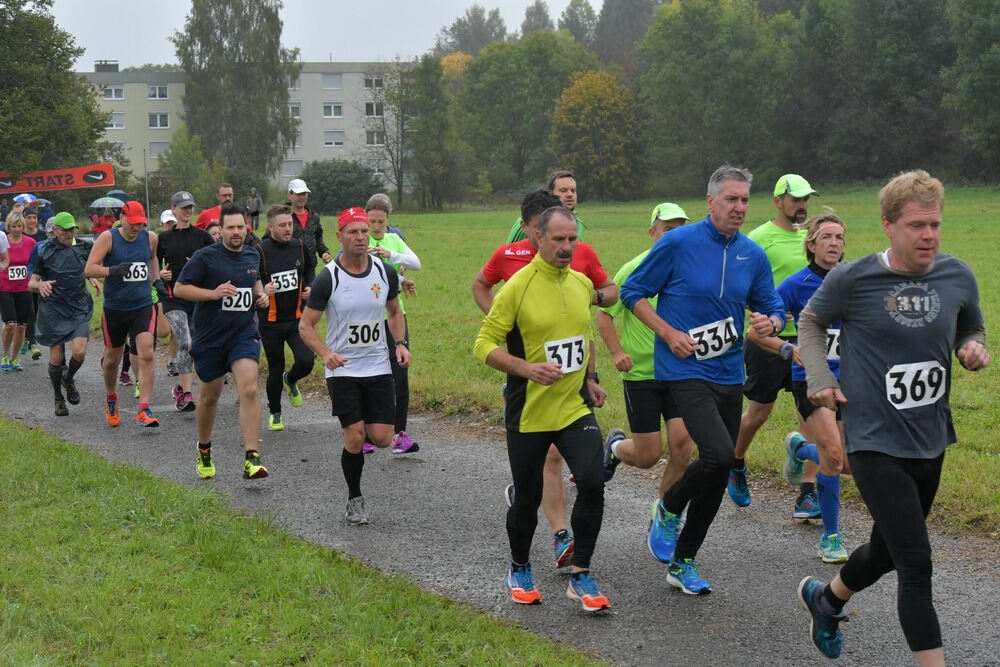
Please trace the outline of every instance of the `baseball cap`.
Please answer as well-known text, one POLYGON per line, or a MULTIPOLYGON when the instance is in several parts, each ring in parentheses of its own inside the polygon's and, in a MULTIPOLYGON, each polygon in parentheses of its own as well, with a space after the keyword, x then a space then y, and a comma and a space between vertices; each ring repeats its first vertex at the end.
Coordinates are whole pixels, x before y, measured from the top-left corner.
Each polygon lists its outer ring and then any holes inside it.
POLYGON ((652 212, 650 224, 651 228, 658 220, 669 220, 682 219, 686 221, 690 221, 690 219, 681 207, 675 204, 669 202, 665 202, 656 206, 652 212))
POLYGON ((171 209, 165 209, 160 215, 160 220, 161 224, 165 224, 169 222, 176 222, 176 218, 171 209))
POLYGON ((777 182, 774 189, 774 196, 778 197, 789 194, 795 197, 803 197, 818 193, 812 189, 808 181, 800 175, 794 174, 787 174, 780 177, 777 182))
POLYGON ((360 207, 353 207, 343 210, 338 213, 338 230, 342 230, 344 227, 353 222, 361 222, 368 223, 368 216, 364 209, 360 207))
POLYGON ((144 208, 140 202, 132 200, 125 203, 121 210, 125 218, 125 221, 132 224, 147 223, 147 220, 144 208))
POLYGON ((75 219, 71 213, 63 211, 56 214, 51 220, 54 227, 58 227, 64 229, 74 229, 78 227, 75 219))
POLYGON ((289 182, 288 191, 296 194, 305 193, 311 193, 304 180, 300 179, 293 179, 289 182))
POLYGON ((195 202, 190 192, 184 191, 178 191, 173 194, 171 198, 171 207, 177 207, 184 208, 190 206, 195 206, 195 202))

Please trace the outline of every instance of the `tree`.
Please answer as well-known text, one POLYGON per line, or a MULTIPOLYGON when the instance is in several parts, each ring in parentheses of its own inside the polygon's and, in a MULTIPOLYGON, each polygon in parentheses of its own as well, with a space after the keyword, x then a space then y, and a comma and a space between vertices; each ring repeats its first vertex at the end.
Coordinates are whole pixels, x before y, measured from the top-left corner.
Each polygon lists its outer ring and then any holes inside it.
POLYGON ((202 141, 199 135, 190 135, 186 127, 182 126, 173 132, 170 141, 158 161, 158 171, 166 177, 177 189, 190 191, 198 204, 203 207, 212 205, 215 185, 207 180, 208 165, 202 149, 202 141))
POLYGON ((379 65, 366 74, 374 80, 369 90, 371 99, 363 102, 364 108, 357 111, 365 118, 366 142, 361 155, 368 163, 381 168, 387 181, 396 187, 396 206, 403 205, 410 149, 408 124, 413 105, 412 64, 398 58, 394 62, 379 65))
POLYGON ((589 47, 593 44, 597 21, 596 15, 588 0, 571 0, 561 15, 558 24, 559 29, 567 29, 578 43, 589 47))
POLYGON ((595 27, 593 46, 597 53, 604 62, 619 65, 630 77, 636 73, 636 50, 651 23, 654 9, 657 4, 657 0, 604 0, 595 27))
POLYGON ((588 193, 597 199, 626 198, 641 190, 641 152, 642 144, 639 134, 638 109, 630 89, 610 73, 590 70, 574 74, 555 106, 552 119, 551 149, 560 167, 573 171, 579 182, 585 184, 588 193))
POLYGON ((179 72, 183 70, 179 64, 173 63, 156 64, 148 63, 138 67, 126 67, 121 69, 122 72, 179 72))
POLYGON ((100 140, 107 122, 96 101, 96 89, 72 71, 74 60, 84 52, 75 45, 74 37, 60 28, 50 13, 53 0, 0 0, 0 91, 0 171, 18 175, 33 170, 83 165, 96 161, 108 146, 100 140))
POLYGON ((487 17, 486 10, 478 4, 467 9, 464 16, 458 18, 448 27, 442 29, 437 39, 436 50, 440 55, 458 51, 472 55, 477 55, 487 45, 493 42, 502 42, 507 38, 506 26, 497 8, 491 9, 487 17))
POLYGON ((341 210, 355 206, 363 206, 371 195, 381 190, 381 181, 374 175, 369 167, 359 162, 334 159, 321 161, 309 162, 299 176, 311 185, 310 208, 322 214, 334 214, 341 210))
POLYGON ((989 161, 993 174, 1000 172, 1000 109, 994 101, 1000 100, 1000 0, 957 0, 951 4, 953 31, 957 44, 957 57, 954 66, 947 71, 946 79, 953 82, 953 92, 947 99, 948 105, 962 113, 962 136, 989 161))
POLYGON ((550 17, 547 4, 542 0, 535 0, 534 3, 528 6, 525 11, 525 17, 521 27, 521 36, 523 37, 534 32, 553 30, 554 26, 550 17))
POLYGON ((298 49, 286 49, 281 46, 282 23, 279 17, 280 0, 193 0, 191 11, 186 18, 184 32, 175 32, 172 38, 181 65, 186 73, 185 116, 190 132, 201 136, 206 154, 217 155, 227 166, 238 166, 266 175, 275 174, 283 161, 287 149, 294 144, 298 124, 288 109, 288 85, 297 78, 301 66, 297 63, 298 49))

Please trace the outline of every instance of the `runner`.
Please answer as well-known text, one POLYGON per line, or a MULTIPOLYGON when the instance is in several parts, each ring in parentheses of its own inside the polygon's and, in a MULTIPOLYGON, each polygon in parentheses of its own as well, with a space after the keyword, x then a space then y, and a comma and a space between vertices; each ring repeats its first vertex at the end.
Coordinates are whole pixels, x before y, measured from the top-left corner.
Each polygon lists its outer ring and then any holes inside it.
POLYGON ((552 442, 564 456, 575 479, 578 493, 572 514, 572 527, 576 537, 567 596, 580 602, 585 612, 596 612, 611 607, 608 598, 601 594, 589 568, 603 518, 604 498, 604 475, 601 460, 601 436, 597 421, 584 397, 589 393, 587 377, 593 364, 590 335, 590 307, 595 285, 586 276, 570 268, 577 242, 577 224, 570 209, 558 205, 545 210, 531 232, 539 251, 526 267, 512 276, 498 293, 479 330, 474 347, 475 358, 508 375, 505 417, 508 451, 515 490, 514 501, 507 513, 507 529, 511 552, 511 563, 506 582, 515 603, 538 604, 542 596, 534 586, 529 557, 542 495, 544 461, 552 442))
MULTIPOLYGON (((606 482, 611 479, 617 466, 622 462, 640 468, 650 468, 659 461, 663 453, 660 431, 660 416, 666 421, 669 457, 660 482, 658 495, 661 499, 683 473, 690 460, 692 443, 666 383, 655 379, 653 366, 655 334, 619 302, 596 313, 597 328, 609 351, 616 367, 622 374, 626 409, 633 437, 627 440, 623 431, 615 429, 608 434, 603 452, 606 482), (623 339, 619 341, 613 318, 622 314, 623 339)), ((656 559, 666 563, 671 562, 680 524, 680 517, 668 517, 661 502, 658 498, 652 504, 647 546, 656 559)), ((665 234, 690 221, 683 209, 675 204, 666 202, 654 207, 648 233, 654 244, 665 234)), ((621 286, 649 253, 648 249, 626 263, 614 277, 615 284, 621 286)), ((651 307, 656 308, 656 297, 649 299, 651 307)))
POLYGON ((854 480, 874 522, 869 542, 857 548, 830 584, 806 576, 797 587, 801 603, 811 616, 811 641, 827 657, 836 658, 841 652, 843 607, 854 594, 865 589, 893 570, 898 573, 897 610, 904 635, 918 665, 945 665, 940 627, 932 598, 932 558, 926 522, 940 479, 946 448, 957 440, 949 404, 953 350, 963 368, 977 372, 990 362, 975 276, 964 262, 939 251, 945 190, 940 182, 921 170, 899 174, 881 189, 879 199, 883 229, 889 240, 889 249, 832 269, 800 316, 800 353, 805 365, 809 397, 817 405, 843 412, 844 442, 854 480), (827 366, 829 324, 841 321, 841 384, 827 366))
MULTIPOLYGON (((545 189, 557 196, 563 206, 574 212, 574 217, 577 203, 577 182, 572 172, 563 170, 553 172, 549 177, 545 189)), ((505 243, 510 244, 530 238, 530 234, 523 224, 523 218, 518 218, 512 225, 505 243)), ((579 228, 579 240, 583 241, 585 226, 580 218, 576 217, 579 228)))
POLYGON ((287 392, 290 404, 294 407, 302 406, 302 397, 296 383, 312 371, 315 356, 300 336, 298 326, 304 300, 308 298, 314 276, 311 269, 307 269, 303 242, 292 237, 293 223, 290 207, 283 205, 276 205, 269 208, 266 215, 268 236, 261 243, 259 251, 261 256, 259 274, 269 301, 266 309, 259 314, 259 333, 268 364, 266 387, 269 414, 268 429, 272 431, 284 430, 281 407, 282 385, 287 392), (285 343, 292 351, 294 362, 290 372, 285 372, 285 343))
POLYGON ((135 425, 145 427, 158 427, 160 422, 152 415, 150 403, 153 386, 153 358, 156 336, 156 309, 151 294, 153 288, 165 295, 165 288, 159 276, 159 268, 156 259, 157 237, 144 228, 148 221, 141 203, 130 201, 123 206, 119 226, 101 234, 95 241, 86 265, 85 274, 87 278, 103 278, 105 282, 102 322, 105 347, 102 364, 106 398, 105 419, 109 426, 117 427, 120 423, 116 382, 125 344, 129 343, 129 353, 135 357, 139 387, 139 405, 135 425))
POLYGON ((66 402, 76 406, 81 400, 74 379, 85 358, 93 300, 87 287, 84 270, 93 243, 74 238, 77 225, 71 213, 60 211, 53 219, 55 238, 37 245, 33 257, 29 288, 40 295, 37 317, 37 333, 39 342, 49 347, 48 374, 53 387, 56 417, 69 415, 66 402), (64 377, 65 345, 70 344, 71 354, 64 377), (66 391, 65 399, 62 392, 64 387, 66 391))
POLYGON ((27 324, 34 319, 34 304, 29 287, 28 263, 37 241, 24 234, 25 222, 21 213, 9 213, 7 221, 7 233, 0 245, 0 252, 4 252, 7 266, 0 269, 0 318, 3 322, 2 339, 2 355, 0 355, 0 371, 7 372, 24 370, 19 358, 27 324))
POLYGON ((751 309, 750 326, 763 336, 777 335, 785 325, 784 306, 774 288, 770 266, 761 247, 738 232, 745 219, 752 177, 745 169, 724 164, 711 175, 706 198, 709 214, 703 221, 676 230, 662 237, 622 286, 622 302, 655 333, 654 360, 655 379, 668 381, 670 392, 700 455, 663 497, 664 515, 674 522, 687 509, 687 520, 677 539, 666 580, 689 595, 709 594, 712 588, 700 575, 696 555, 719 508, 733 462, 745 378, 739 327, 747 304, 751 309), (659 295, 655 312, 645 299, 659 295))
POLYGON ((234 191, 232 185, 226 182, 218 184, 215 196, 217 201, 217 205, 203 210, 198 216, 195 223, 195 227, 202 229, 206 229, 208 225, 214 222, 219 224, 221 208, 225 204, 234 202, 234 191))
MULTIPOLYGON (((22 343, 19 353, 23 356, 30 352, 32 360, 39 360, 43 354, 38 346, 35 333, 35 320, 38 310, 38 294, 32 291, 33 309, 25 330, 25 339, 22 343)), ((48 236, 44 228, 39 225, 37 206, 37 201, 30 206, 23 209, 22 213, 24 217, 25 225, 24 235, 35 240, 37 244, 47 240, 48 236)))
MULTIPOLYGON (((162 301, 158 303, 157 332, 158 337, 162 337, 169 336, 168 350, 167 373, 168 377, 175 377, 178 375, 176 367, 177 347, 176 337, 172 335, 169 322, 165 315, 162 301)), ((174 229, 177 221, 176 217, 171 209, 166 209, 160 214, 161 228, 159 234, 174 229)))
POLYGON ((260 433, 260 405, 257 387, 260 344, 255 306, 264 308, 269 301, 259 277, 260 254, 244 245, 250 218, 243 207, 228 203, 220 208, 222 241, 195 252, 181 271, 174 286, 178 298, 197 304, 192 318, 193 334, 190 353, 198 376, 202 383, 201 393, 196 412, 196 424, 198 437, 196 471, 202 479, 214 477, 216 470, 212 457, 212 431, 225 374, 231 370, 239 396, 239 419, 245 454, 244 479, 262 479, 270 474, 261 461, 257 447, 260 433))
POLYGON ((291 207, 293 218, 297 223, 294 227, 294 238, 301 238, 305 246, 308 259, 315 268, 317 254, 324 263, 330 262, 332 257, 323 239, 323 231, 320 217, 318 213, 310 209, 307 205, 310 190, 302 179, 293 179, 289 182, 288 191, 288 203, 291 207))
POLYGON ((360 486, 364 462, 362 447, 366 437, 377 447, 388 447, 393 439, 394 391, 388 350, 382 343, 390 329, 395 343, 394 354, 400 366, 409 367, 411 357, 405 338, 405 322, 398 302, 399 280, 395 269, 368 254, 370 226, 365 209, 354 207, 339 212, 337 237, 342 246, 342 254, 318 272, 299 326, 302 339, 324 362, 327 385, 333 408, 332 413, 340 420, 344 441, 341 462, 348 490, 345 518, 350 525, 368 524, 370 520, 360 486), (324 312, 326 317, 326 341, 319 339, 317 325, 324 312))

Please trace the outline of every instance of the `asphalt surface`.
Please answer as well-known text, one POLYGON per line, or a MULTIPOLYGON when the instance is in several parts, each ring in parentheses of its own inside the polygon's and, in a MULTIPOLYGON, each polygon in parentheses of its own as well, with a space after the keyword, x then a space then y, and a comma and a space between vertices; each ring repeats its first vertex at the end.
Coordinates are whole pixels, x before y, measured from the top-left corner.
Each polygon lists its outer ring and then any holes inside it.
MULTIPOLYGON (((195 445, 194 414, 176 413, 168 395, 171 384, 159 359, 153 408, 161 423, 160 429, 142 429, 130 423, 137 404, 128 387, 121 392, 123 426, 113 430, 104 423, 98 360, 102 350, 93 342, 76 382, 84 400, 68 417, 55 418, 44 359, 25 362, 25 372, 3 375, 0 409, 7 416, 85 446, 109 460, 145 468, 157 475, 194 486, 209 486, 228 498, 234 508, 276 518, 305 539, 337 549, 383 571, 403 574, 424 588, 584 650, 611 663, 631 665, 813 664, 827 662, 808 641, 808 617, 797 604, 796 585, 804 575, 832 578, 838 566, 821 564, 815 553, 821 526, 791 520, 794 490, 756 483, 751 475, 753 505, 738 509, 726 498, 699 556, 702 574, 715 591, 706 597, 687 596, 665 583, 665 566, 652 559, 645 544, 650 509, 663 463, 648 472, 621 467, 607 488, 604 522, 592 566, 602 591, 614 604, 611 611, 589 616, 564 594, 568 576, 555 570, 548 523, 541 517, 531 558, 537 585, 544 597, 542 605, 523 607, 510 602, 503 581, 509 559, 502 492, 510 477, 502 431, 478 418, 410 417, 409 434, 421 444, 419 453, 398 457, 383 449, 366 457, 362 487, 373 523, 350 528, 343 519, 346 491, 340 466, 341 431, 325 396, 308 396, 301 408, 284 407, 286 431, 273 433, 262 428, 261 456, 272 474, 266 481, 243 481, 234 387, 225 388, 213 439, 218 474, 214 480, 200 480, 194 471, 195 445)), ((1000 665, 1000 627, 995 618, 1000 592, 1000 545, 991 540, 933 534, 934 592, 948 662, 953 665, 1000 665)), ((849 603, 843 654, 838 665, 912 665, 895 611, 896 576, 891 574, 849 603)), ((844 509, 841 528, 848 549, 856 546, 871 527, 862 511, 844 509)))

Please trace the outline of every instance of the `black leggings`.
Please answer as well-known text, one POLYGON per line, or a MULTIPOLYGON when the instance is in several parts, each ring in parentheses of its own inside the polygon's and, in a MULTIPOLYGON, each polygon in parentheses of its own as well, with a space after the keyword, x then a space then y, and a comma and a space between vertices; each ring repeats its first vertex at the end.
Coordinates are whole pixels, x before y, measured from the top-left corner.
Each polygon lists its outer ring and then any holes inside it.
POLYGON ((701 380, 668 381, 670 392, 687 429, 698 448, 699 458, 688 465, 683 475, 664 495, 663 502, 667 510, 679 516, 687 505, 687 518, 675 548, 675 560, 695 557, 719 508, 734 461, 735 442, 739 431, 742 406, 742 385, 723 385, 701 380))
MULTIPOLYGON (((407 426, 409 399, 408 368, 401 368, 396 360, 395 342, 389 328, 387 319, 385 325, 387 342, 392 373, 395 389, 395 405, 394 432, 406 431, 407 426)), ((406 323, 405 336, 409 341, 409 329, 404 317, 404 323, 406 323)))
POLYGON ((31 345, 36 345, 35 326, 38 307, 39 296, 39 292, 31 292, 33 307, 28 321, 26 325, 26 331, 25 336, 30 346, 31 345))
POLYGON ((529 561, 531 544, 537 524, 537 513, 541 500, 543 484, 543 467, 550 444, 555 444, 574 476, 578 494, 572 510, 571 524, 575 539, 573 565, 588 569, 602 522, 604 503, 604 488, 602 458, 603 441, 594 414, 589 414, 558 431, 524 433, 512 430, 507 430, 507 449, 515 490, 515 501, 507 513, 507 529, 513 562, 523 564, 529 561))
POLYGON ((908 646, 914 652, 942 647, 940 628, 932 598, 932 556, 925 519, 930 510, 939 484, 944 454, 932 459, 905 459, 877 452, 863 451, 847 454, 854 480, 874 522, 869 542, 856 548, 839 573, 843 582, 853 592, 864 590, 892 570, 898 571, 897 611, 908 646))
POLYGON ((282 376, 285 370, 285 344, 287 343, 293 354, 293 365, 288 374, 289 382, 294 384, 312 372, 314 361, 313 353, 300 337, 298 330, 298 320, 289 322, 260 322, 259 331, 268 365, 268 373, 266 388, 269 413, 281 413, 282 376))

